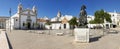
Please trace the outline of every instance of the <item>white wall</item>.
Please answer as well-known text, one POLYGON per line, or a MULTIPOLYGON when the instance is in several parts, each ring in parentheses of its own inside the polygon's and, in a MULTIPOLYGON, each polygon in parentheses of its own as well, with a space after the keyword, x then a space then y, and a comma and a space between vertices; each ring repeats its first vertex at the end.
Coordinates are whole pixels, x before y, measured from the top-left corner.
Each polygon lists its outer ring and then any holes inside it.
POLYGON ((88 28, 94 28, 94 26, 99 26, 103 27, 104 24, 87 24, 88 26, 88 28))
POLYGON ((46 29, 50 29, 50 25, 45 25, 45 27, 46 29))
POLYGON ((70 27, 69 23, 66 23, 66 28, 64 28, 64 24, 58 23, 52 23, 52 29, 60 29, 61 26, 61 29, 70 29, 70 27))
POLYGON ((53 23, 51 24, 52 28, 53 29, 59 29, 61 25, 61 23, 53 23))
POLYGON ((120 21, 120 13, 112 12, 108 12, 111 16, 112 23, 116 25, 120 25, 119 24, 118 22, 120 21))
POLYGON ((37 21, 36 17, 37 16, 31 16, 32 23, 36 23, 36 19, 37 21))
POLYGON ((70 27, 69 23, 66 23, 66 28, 64 28, 64 24, 61 24, 61 29, 70 29, 70 27))
MULTIPOLYGON (((18 28, 19 28, 19 19, 18 15, 15 15, 11 17, 12 18, 6 21, 7 23, 6 24, 6 28, 10 28, 10 24, 11 26, 11 29, 18 28), (11 25, 10 23, 9 21, 11 21, 11 25), (17 17, 18 18, 16 18, 16 17, 17 17), (17 19, 17 22, 16 20, 17 19), (8 22, 9 22, 9 23, 8 24, 8 22)), ((24 28, 23 23, 23 22, 26 23, 27 17, 28 16, 22 15, 21 16, 21 28, 24 28)), ((35 24, 36 20, 36 17, 35 16, 31 16, 31 21, 32 19, 31 26, 32 27, 34 21, 35 24)))
POLYGON ((26 23, 27 17, 28 16, 22 15, 21 16, 21 27, 24 28, 23 23, 26 23))
MULTIPOLYGON (((23 22, 26 23, 27 17, 28 16, 22 15, 21 16, 21 26, 23 29, 24 25, 23 27, 23 22)), ((33 23, 36 23, 36 17, 35 16, 31 16, 31 21, 32 19, 31 26, 32 28, 33 23)))
MULTIPOLYGON (((52 29, 59 29, 60 26, 62 30, 63 29, 64 29, 64 24, 60 23, 52 23, 52 29)), ((69 21, 70 20, 74 17, 70 15, 64 15, 63 17, 63 15, 58 19, 61 21, 65 18, 69 21)), ((65 29, 70 29, 70 27, 69 23, 66 23, 66 28, 65 29)), ((55 17, 50 20, 52 21, 57 21, 56 18, 58 17, 55 17)))
POLYGON ((19 28, 19 18, 16 18, 14 20, 14 28, 19 28), (17 19, 17 21, 15 20, 17 19))
POLYGON ((39 27, 42 28, 46 27, 44 28, 48 29, 47 25, 45 25, 45 22, 39 22, 40 27, 39 25, 39 27))
POLYGON ((9 25, 10 27, 9 23, 9 19, 7 20, 6 21, 6 29, 9 29, 9 25))
POLYGON ((94 20, 94 16, 90 15, 88 15, 87 17, 87 21, 89 24, 89 21, 94 20))

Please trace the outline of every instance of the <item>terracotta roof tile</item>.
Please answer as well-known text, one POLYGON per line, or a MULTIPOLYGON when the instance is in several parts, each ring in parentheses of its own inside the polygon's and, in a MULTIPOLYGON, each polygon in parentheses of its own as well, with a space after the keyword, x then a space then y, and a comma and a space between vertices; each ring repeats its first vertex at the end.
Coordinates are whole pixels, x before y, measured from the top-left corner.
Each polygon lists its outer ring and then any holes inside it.
POLYGON ((47 22, 47 20, 43 19, 37 19, 38 22, 47 22))

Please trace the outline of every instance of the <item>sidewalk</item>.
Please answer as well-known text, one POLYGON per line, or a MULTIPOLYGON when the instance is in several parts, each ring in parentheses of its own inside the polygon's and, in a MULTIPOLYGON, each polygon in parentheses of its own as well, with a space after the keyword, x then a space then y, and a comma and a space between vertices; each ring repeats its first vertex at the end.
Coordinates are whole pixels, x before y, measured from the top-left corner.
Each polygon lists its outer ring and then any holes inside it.
POLYGON ((9 49, 8 41, 6 35, 5 31, 0 31, 0 49, 9 49))

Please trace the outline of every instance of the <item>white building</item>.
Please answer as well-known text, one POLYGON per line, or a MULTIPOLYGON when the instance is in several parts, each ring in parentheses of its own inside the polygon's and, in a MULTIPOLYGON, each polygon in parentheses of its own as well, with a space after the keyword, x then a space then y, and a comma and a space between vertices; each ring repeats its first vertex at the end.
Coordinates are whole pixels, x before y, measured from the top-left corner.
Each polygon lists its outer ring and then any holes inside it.
POLYGON ((49 20, 49 18, 45 16, 46 17, 40 18, 38 18, 37 21, 39 24, 39 28, 42 29, 47 29, 45 28, 49 29, 49 25, 46 25, 46 24, 49 20))
POLYGON ((59 10, 57 16, 51 19, 51 24, 52 22, 51 27, 53 29, 70 29, 70 24, 67 22, 73 18, 73 16, 69 15, 63 15, 65 16, 61 15, 61 12, 59 10))
POLYGON ((111 16, 112 24, 119 26, 120 26, 120 13, 118 13, 115 11, 113 12, 108 12, 111 16))
POLYGON ((10 18, 5 16, 0 16, 0 29, 5 29, 6 27, 6 20, 8 20, 10 18))
POLYGON ((34 28, 34 23, 38 22, 36 21, 37 19, 37 10, 35 6, 34 5, 31 11, 29 8, 25 9, 23 9, 22 4, 19 4, 17 9, 18 9, 17 13, 10 17, 9 20, 6 21, 6 28, 8 29, 12 28, 10 29, 25 29, 25 28, 29 29, 34 28))
POLYGON ((105 27, 108 26, 111 28, 112 27, 113 28, 117 26, 120 26, 120 13, 118 13, 115 11, 113 12, 108 12, 111 16, 112 23, 107 22, 104 20, 105 21, 104 25, 105 27))
MULTIPOLYGON (((111 16, 112 23, 107 22, 104 20, 105 21, 104 26, 107 27, 105 26, 113 27, 120 26, 120 13, 118 13, 115 11, 113 12, 108 12, 111 16)), ((87 19, 88 21, 88 22, 92 20, 94 20, 94 16, 90 16, 90 14, 87 19)), ((91 25, 90 23, 89 26, 91 25)), ((95 25, 94 23, 93 25, 95 25)))
POLYGON ((89 23, 92 19, 93 21, 95 17, 91 15, 88 15, 87 18, 87 22, 89 23))

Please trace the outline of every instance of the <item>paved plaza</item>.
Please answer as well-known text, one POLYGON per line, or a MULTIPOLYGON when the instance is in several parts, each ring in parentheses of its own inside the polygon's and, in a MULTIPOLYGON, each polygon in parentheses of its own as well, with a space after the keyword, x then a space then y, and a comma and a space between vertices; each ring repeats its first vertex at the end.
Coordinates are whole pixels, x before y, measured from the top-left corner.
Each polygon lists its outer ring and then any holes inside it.
POLYGON ((68 35, 59 36, 55 35, 43 34, 34 33, 30 33, 26 30, 14 30, 10 32, 7 32, 8 37, 10 41, 12 48, 13 49, 120 49, 120 33, 116 34, 108 34, 104 36, 103 35, 100 39, 99 37, 98 40, 90 42, 91 43, 75 43, 74 40, 74 36, 68 35))

